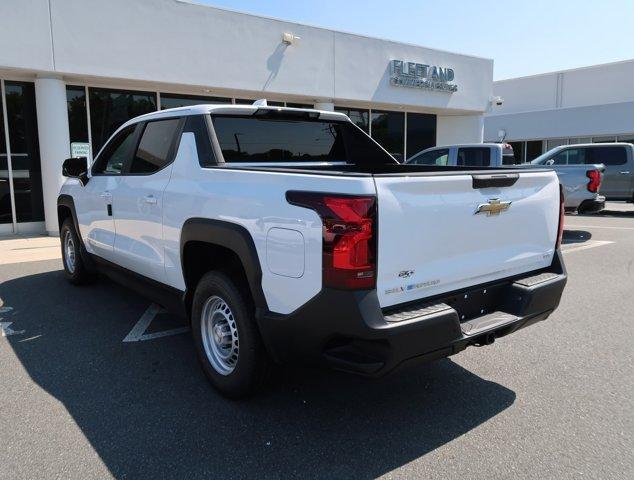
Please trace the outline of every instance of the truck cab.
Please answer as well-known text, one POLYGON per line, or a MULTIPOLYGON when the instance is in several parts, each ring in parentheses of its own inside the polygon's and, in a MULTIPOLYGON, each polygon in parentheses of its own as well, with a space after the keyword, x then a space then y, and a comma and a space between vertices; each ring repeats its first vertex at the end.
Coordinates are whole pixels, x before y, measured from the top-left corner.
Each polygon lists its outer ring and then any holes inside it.
POLYGON ((463 144, 433 147, 422 151, 408 159, 406 163, 420 165, 468 166, 481 167, 511 165, 517 164, 511 144, 506 143, 473 143, 471 144, 463 144))

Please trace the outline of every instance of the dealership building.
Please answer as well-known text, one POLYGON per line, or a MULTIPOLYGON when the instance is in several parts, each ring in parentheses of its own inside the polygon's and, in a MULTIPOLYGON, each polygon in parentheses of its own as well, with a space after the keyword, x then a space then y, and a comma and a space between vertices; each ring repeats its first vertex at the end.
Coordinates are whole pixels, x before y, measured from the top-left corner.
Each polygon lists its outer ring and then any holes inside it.
POLYGON ((480 142, 483 138, 485 112, 490 108, 493 60, 485 59, 220 9, 181 0, 3 0, 0 4, 0 96, 0 234, 31 232, 57 234, 56 199, 62 181, 61 164, 69 155, 94 157, 114 130, 131 117, 159 109, 202 103, 249 103, 264 97, 271 104, 342 111, 400 160, 433 145, 460 142, 480 142))
POLYGON ((568 144, 624 141, 634 143, 634 60, 624 61, 493 82, 493 95, 503 100, 502 105, 494 105, 485 118, 485 140, 490 141, 506 140, 513 145, 517 162, 531 160, 554 147, 568 144))

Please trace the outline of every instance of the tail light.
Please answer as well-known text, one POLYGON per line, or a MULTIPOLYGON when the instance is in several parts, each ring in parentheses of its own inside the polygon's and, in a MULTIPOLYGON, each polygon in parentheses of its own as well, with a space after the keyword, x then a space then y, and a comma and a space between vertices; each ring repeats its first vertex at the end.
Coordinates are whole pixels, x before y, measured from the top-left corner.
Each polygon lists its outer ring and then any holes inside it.
POLYGON ((587 185, 587 189, 589 192, 596 193, 598 192, 601 182, 601 173, 597 170, 591 170, 586 172, 586 176, 590 179, 589 183, 587 185))
POLYGON ((323 251, 322 266, 324 286, 341 289, 375 289, 376 279, 376 197, 370 196, 336 195, 324 193, 290 191, 285 195, 289 203, 314 210, 322 219, 323 243, 323 251))
POLYGON ((556 245, 556 249, 558 249, 562 242, 564 230, 564 224, 565 202, 563 190, 563 187, 560 183, 559 187, 560 191, 560 208, 559 217, 558 232, 556 245))

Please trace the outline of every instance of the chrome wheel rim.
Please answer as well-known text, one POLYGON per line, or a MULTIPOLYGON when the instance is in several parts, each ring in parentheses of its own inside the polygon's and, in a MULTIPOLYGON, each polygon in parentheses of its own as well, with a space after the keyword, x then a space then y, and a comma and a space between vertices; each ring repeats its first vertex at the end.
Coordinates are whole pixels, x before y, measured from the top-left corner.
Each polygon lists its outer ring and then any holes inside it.
POLYGON ((237 364, 239 356, 239 340, 237 327, 233 313, 227 303, 221 298, 217 296, 211 296, 204 304, 201 316, 201 332, 204 349, 208 360, 216 371, 222 375, 228 375, 233 372, 237 364))
POLYGON ((75 269, 76 262, 75 245, 72 235, 70 231, 66 231, 64 238, 64 249, 65 265, 70 274, 74 273, 75 269))

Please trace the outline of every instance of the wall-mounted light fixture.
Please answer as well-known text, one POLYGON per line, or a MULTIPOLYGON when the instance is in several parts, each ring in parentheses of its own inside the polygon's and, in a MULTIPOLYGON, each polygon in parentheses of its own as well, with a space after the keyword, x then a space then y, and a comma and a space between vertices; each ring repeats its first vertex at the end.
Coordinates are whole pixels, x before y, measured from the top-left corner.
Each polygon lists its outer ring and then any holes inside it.
POLYGON ((282 34, 282 43, 286 45, 291 45, 296 43, 302 37, 296 36, 292 33, 288 32, 286 32, 282 34))

